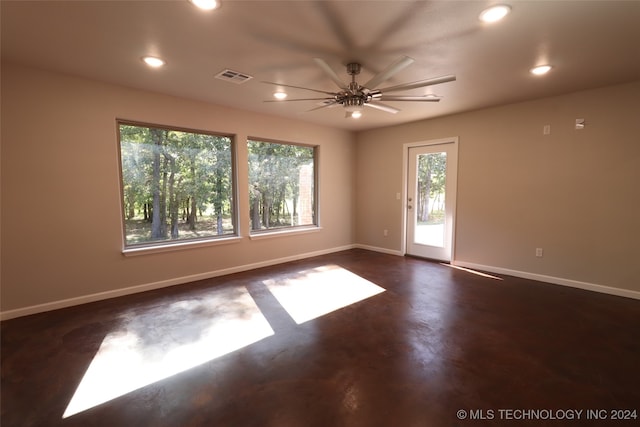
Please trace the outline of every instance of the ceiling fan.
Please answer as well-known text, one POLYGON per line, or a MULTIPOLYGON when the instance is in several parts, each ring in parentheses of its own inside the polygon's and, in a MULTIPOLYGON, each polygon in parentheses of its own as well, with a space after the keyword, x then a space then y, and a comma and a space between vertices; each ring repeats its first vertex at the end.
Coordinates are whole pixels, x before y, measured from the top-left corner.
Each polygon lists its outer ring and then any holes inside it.
POLYGON ((361 116, 363 107, 369 107, 395 114, 401 110, 385 104, 380 101, 440 102, 441 97, 429 95, 419 96, 395 96, 386 94, 449 82, 457 80, 454 75, 450 75, 439 77, 377 89, 378 86, 409 65, 413 63, 414 59, 407 56, 403 56, 361 86, 356 80, 356 76, 361 72, 361 63, 351 62, 346 65, 347 72, 351 77, 351 82, 346 85, 324 60, 319 58, 313 58, 316 63, 335 84, 339 87, 339 91, 333 92, 302 87, 265 81, 264 83, 285 87, 307 90, 328 95, 321 98, 308 98, 269 100, 264 102, 305 101, 322 101, 322 105, 307 111, 342 105, 345 109, 345 117, 357 118, 361 116))

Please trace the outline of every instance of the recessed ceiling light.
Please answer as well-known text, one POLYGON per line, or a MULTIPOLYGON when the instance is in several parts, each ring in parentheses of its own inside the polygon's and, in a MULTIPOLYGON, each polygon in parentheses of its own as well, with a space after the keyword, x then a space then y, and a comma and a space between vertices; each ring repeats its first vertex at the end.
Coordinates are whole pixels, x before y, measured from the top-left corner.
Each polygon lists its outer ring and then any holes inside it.
POLYGON ((487 23, 493 23, 499 21, 511 12, 511 7, 507 5, 495 5, 482 11, 479 16, 480 20, 487 23))
POLYGON ((543 75, 549 72, 552 68, 552 66, 548 65, 540 65, 542 66, 537 66, 531 69, 530 68, 530 73, 534 74, 535 75, 543 75))
POLYGON ((273 95, 275 99, 281 100, 285 99, 287 96, 288 95, 284 92, 278 91, 280 92, 275 92, 273 95))
POLYGON ((154 68, 158 68, 166 64, 167 63, 163 60, 157 57, 150 56, 146 56, 141 59, 149 66, 154 68))
POLYGON ((192 4, 199 8, 203 10, 212 10, 217 8, 220 6, 220 2, 216 0, 189 0, 192 4))

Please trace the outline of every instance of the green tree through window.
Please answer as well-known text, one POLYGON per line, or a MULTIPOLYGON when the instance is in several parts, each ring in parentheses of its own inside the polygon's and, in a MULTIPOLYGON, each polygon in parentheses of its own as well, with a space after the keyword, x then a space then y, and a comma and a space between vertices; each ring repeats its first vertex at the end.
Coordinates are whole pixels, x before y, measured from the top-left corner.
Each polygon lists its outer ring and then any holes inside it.
POLYGON ((148 126, 119 121, 119 131, 124 217, 125 246, 157 244, 194 239, 207 239, 236 233, 234 217, 233 144, 231 137, 192 131, 148 126))
POLYGON ((432 153, 419 156, 418 167, 418 193, 417 218, 419 223, 430 223, 432 224, 443 223, 444 219, 444 210, 438 209, 438 205, 444 207, 444 194, 446 175, 446 153, 432 153), (430 201, 433 202, 430 206, 430 201))
POLYGON ((249 191, 251 226, 252 231, 257 231, 278 228, 316 225, 316 181, 315 174, 316 148, 302 145, 248 140, 249 191))

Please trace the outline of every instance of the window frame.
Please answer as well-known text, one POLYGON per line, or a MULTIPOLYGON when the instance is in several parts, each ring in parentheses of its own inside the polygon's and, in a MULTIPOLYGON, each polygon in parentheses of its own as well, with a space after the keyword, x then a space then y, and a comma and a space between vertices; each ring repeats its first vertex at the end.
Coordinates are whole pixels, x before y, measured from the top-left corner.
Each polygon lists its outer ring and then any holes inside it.
POLYGON ((247 165, 247 188, 250 184, 250 169, 249 164, 250 160, 249 143, 252 141, 274 144, 295 146, 309 148, 313 149, 313 208, 313 223, 304 225, 284 226, 266 229, 254 230, 251 225, 251 211, 250 207, 251 203, 250 193, 247 200, 249 211, 249 236, 252 240, 271 237, 288 236, 296 234, 303 234, 315 232, 322 229, 320 221, 319 178, 319 161, 320 145, 307 143, 285 141, 276 139, 253 136, 247 136, 246 141, 247 165))
POLYGON ((199 129, 145 122, 119 118, 115 118, 119 179, 119 198, 122 238, 122 253, 127 256, 162 252, 206 246, 232 243, 241 241, 241 222, 239 218, 238 185, 237 140, 236 135, 232 134, 199 129), (206 135, 216 137, 224 137, 230 139, 231 193, 231 220, 233 227, 233 233, 192 238, 172 239, 132 244, 127 244, 127 237, 125 207, 124 175, 122 159, 122 148, 121 125, 160 129, 164 130, 206 135))

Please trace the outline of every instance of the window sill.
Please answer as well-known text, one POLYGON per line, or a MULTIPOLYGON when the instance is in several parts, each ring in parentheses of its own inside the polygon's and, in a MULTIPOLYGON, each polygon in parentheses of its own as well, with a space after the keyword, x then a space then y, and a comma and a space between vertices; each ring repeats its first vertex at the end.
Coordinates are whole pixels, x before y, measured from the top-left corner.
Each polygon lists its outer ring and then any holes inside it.
POLYGON ((258 232, 249 236, 251 240, 257 240, 271 238, 283 237, 296 235, 313 233, 321 231, 323 227, 315 226, 310 226, 312 227, 307 227, 281 230, 283 229, 278 229, 271 231, 264 231, 258 232))
POLYGON ((190 241, 171 243, 155 246, 146 246, 127 248, 122 251, 123 255, 128 257, 133 256, 145 255, 158 253, 197 248, 209 246, 215 246, 234 243, 242 241, 242 237, 236 236, 207 240, 190 241))

